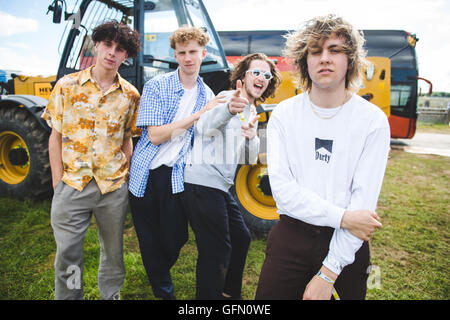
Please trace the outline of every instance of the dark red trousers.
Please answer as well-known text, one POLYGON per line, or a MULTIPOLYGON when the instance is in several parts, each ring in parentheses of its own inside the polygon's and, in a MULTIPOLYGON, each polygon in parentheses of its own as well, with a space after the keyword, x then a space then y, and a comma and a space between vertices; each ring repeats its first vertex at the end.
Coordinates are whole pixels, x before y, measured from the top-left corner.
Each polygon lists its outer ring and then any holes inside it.
MULTIPOLYGON (((306 286, 322 266, 322 262, 328 254, 329 245, 334 229, 329 227, 320 227, 311 225, 285 215, 280 215, 280 221, 273 227, 268 235, 265 260, 262 267, 255 299, 260 300, 295 300, 302 299, 306 286)), ((370 261, 370 255, 368 242, 364 242, 362 246, 356 254, 354 262, 344 268, 334 285, 341 299, 360 300, 365 299, 370 261)))

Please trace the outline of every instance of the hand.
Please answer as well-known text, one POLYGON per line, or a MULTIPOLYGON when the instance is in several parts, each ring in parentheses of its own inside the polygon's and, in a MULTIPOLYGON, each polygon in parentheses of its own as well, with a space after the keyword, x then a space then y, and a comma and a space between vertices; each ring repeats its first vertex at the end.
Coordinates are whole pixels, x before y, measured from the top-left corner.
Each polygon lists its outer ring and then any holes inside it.
MULTIPOLYGON (((333 284, 329 283, 323 279, 315 275, 310 281, 306 287, 305 291, 303 295, 303 300, 330 300, 333 292, 333 284)), ((338 276, 322 265, 321 272, 325 274, 333 280, 335 281, 338 276)))
POLYGON ((205 111, 205 112, 214 108, 218 105, 226 102, 225 95, 218 95, 211 100, 201 109, 205 111))
POLYGON ((258 120, 260 116, 258 115, 257 115, 246 125, 242 125, 241 127, 242 131, 241 131, 243 136, 248 139, 250 140, 254 138, 256 135, 256 129, 255 127, 258 120))
POLYGON ((218 104, 226 102, 224 94, 219 96, 217 96, 212 99, 201 109, 195 113, 194 112, 195 120, 196 121, 198 121, 201 115, 206 112, 216 107, 218 104))
POLYGON ((59 182, 61 181, 62 177, 58 178, 60 179, 55 179, 52 181, 52 185, 54 191, 56 187, 59 182))
POLYGON ((241 96, 242 92, 242 84, 241 80, 237 80, 236 85, 236 90, 234 94, 232 96, 228 105, 229 111, 232 115, 236 115, 238 113, 243 112, 245 108, 249 103, 249 102, 246 98, 241 96))
POLYGON ((380 219, 376 213, 368 210, 358 210, 354 211, 345 211, 345 212, 341 221, 341 227, 346 229, 350 231, 353 235, 360 239, 364 241, 369 241, 376 229, 382 227, 382 225, 379 221, 380 219))

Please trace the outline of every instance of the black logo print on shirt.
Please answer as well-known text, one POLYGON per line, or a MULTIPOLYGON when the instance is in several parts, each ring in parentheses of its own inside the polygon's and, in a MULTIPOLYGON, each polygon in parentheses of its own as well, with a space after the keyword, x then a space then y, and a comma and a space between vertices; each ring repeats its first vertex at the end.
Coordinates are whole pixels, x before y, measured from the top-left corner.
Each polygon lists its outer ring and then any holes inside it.
POLYGON ((333 140, 324 140, 317 138, 315 138, 315 160, 325 161, 323 162, 329 163, 331 156, 332 152, 333 140))

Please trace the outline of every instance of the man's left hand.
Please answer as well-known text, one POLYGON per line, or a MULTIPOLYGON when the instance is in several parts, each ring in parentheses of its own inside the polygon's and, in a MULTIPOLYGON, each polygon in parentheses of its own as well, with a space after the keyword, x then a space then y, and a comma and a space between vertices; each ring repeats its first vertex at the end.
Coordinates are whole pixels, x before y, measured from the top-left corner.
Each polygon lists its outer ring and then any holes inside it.
MULTIPOLYGON (((303 300, 330 300, 333 292, 333 284, 328 282, 316 275, 315 275, 308 284, 303 295, 303 300)), ((327 275, 327 276, 335 281, 338 276, 332 272, 323 266, 322 265, 321 272, 327 275)))
POLYGON ((260 116, 258 115, 257 115, 246 125, 242 125, 241 127, 242 131, 242 135, 246 138, 250 140, 254 138, 256 135, 256 129, 255 127, 258 120, 260 116))

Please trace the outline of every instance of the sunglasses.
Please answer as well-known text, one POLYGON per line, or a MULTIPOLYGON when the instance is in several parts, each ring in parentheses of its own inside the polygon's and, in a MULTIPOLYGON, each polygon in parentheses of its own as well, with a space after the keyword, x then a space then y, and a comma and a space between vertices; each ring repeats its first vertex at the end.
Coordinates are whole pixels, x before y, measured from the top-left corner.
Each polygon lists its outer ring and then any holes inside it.
POLYGON ((256 78, 260 76, 261 75, 263 75, 263 78, 268 81, 270 81, 273 77, 273 75, 268 71, 263 73, 260 69, 250 69, 252 70, 247 70, 246 73, 251 72, 252 75, 256 78))

